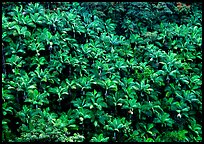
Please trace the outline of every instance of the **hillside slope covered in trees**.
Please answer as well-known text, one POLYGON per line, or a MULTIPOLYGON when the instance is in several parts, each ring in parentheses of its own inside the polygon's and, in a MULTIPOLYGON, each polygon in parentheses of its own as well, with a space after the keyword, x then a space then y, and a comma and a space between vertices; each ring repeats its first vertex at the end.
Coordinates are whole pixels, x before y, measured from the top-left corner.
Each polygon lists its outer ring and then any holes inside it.
POLYGON ((3 113, 2 122, 2 142, 202 142, 202 93, 201 89, 202 83, 202 7, 201 3, 152 2, 81 2, 41 2, 32 3, 22 2, 3 2, 2 7, 2 108, 3 113))

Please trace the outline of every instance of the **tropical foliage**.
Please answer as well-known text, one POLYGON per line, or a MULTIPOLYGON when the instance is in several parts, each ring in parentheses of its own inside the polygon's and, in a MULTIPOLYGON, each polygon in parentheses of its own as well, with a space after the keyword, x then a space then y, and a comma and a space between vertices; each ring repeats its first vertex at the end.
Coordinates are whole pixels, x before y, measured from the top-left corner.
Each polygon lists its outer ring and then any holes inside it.
POLYGON ((3 2, 2 7, 2 108, 3 113, 2 122, 2 142, 202 142, 202 137, 202 53, 202 3, 151 2, 71 2, 3 2))

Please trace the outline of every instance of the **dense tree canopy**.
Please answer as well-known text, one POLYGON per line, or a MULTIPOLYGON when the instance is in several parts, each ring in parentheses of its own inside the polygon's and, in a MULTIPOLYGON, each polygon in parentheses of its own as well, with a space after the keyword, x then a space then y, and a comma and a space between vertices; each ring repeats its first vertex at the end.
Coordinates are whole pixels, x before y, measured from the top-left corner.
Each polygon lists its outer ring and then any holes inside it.
POLYGON ((202 93, 201 89, 202 67, 202 7, 201 3, 158 2, 39 2, 2 2, 2 108, 3 112, 2 125, 2 142, 133 142, 201 142, 202 108, 202 93))

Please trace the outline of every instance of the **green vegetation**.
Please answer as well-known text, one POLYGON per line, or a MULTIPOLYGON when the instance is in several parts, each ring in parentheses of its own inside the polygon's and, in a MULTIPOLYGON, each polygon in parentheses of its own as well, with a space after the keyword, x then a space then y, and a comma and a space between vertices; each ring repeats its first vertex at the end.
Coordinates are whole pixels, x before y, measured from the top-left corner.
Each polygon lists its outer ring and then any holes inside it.
POLYGON ((171 2, 96 2, 92 3, 88 2, 79 3, 75 2, 53 2, 31 3, 23 2, 3 2, 2 7, 2 108, 3 113, 2 124, 2 142, 202 142, 202 45, 202 3, 192 3, 188 4, 171 2))

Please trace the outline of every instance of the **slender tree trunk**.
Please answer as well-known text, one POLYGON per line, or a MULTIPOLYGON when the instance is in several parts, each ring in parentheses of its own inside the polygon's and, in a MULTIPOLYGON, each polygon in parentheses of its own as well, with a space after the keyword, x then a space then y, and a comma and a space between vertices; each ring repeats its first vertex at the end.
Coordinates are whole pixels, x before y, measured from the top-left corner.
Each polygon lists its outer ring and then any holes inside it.
POLYGON ((114 130, 114 139, 116 142, 117 139, 116 132, 114 130))
POLYGON ((18 92, 16 95, 16 100, 18 104, 19 102, 18 92))
POLYGON ((6 69, 5 62, 5 58, 3 46, 3 42, 2 45, 2 66, 3 72, 6 76, 6 69))
POLYGON ((71 66, 69 66, 69 76, 71 76, 71 66))

